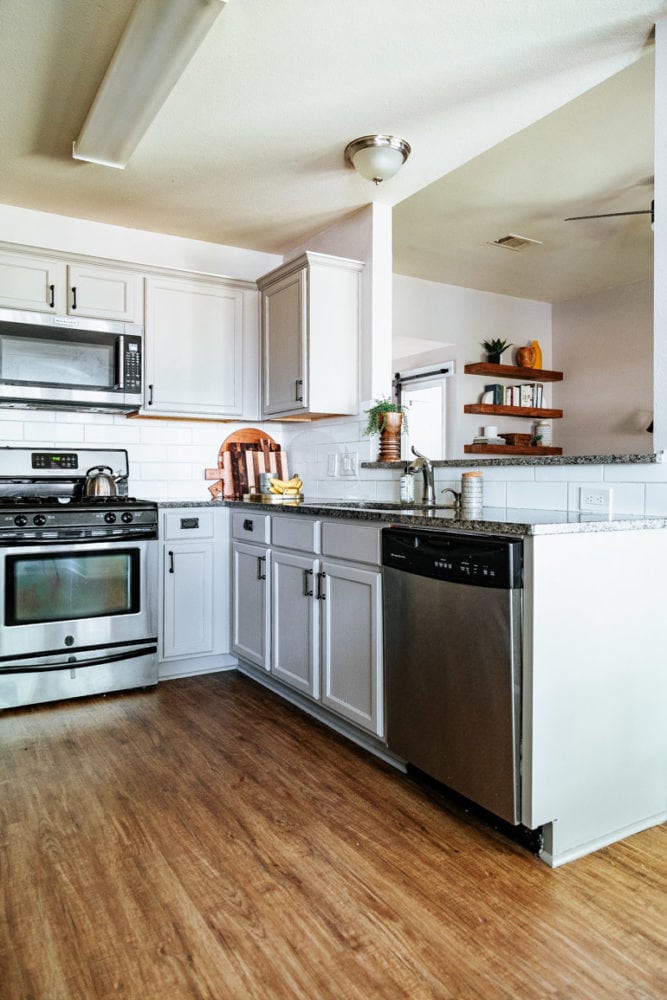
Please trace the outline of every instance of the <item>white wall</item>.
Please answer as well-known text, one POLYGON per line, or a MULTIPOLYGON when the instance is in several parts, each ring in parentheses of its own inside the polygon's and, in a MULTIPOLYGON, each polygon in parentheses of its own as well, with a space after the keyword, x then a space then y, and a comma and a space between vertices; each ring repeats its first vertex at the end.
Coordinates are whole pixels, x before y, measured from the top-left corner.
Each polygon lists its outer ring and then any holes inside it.
POLYGON ((253 281, 282 263, 282 256, 178 237, 78 219, 0 204, 0 237, 3 241, 142 264, 201 272, 253 281))
MULTIPOLYGON (((514 364, 515 349, 537 338, 543 351, 543 367, 551 367, 552 342, 551 331, 551 306, 546 303, 428 281, 394 274, 393 285, 393 332, 399 343, 401 355, 406 355, 410 337, 442 342, 446 359, 456 359, 457 373, 451 384, 451 403, 457 415, 455 435, 448 439, 449 458, 464 457, 463 445, 471 442, 485 424, 496 424, 500 431, 532 431, 533 421, 514 418, 487 418, 463 413, 463 404, 479 402, 484 385, 498 380, 494 378, 464 375, 464 364, 486 360, 480 341, 491 338, 504 339, 515 345, 503 355, 503 363, 514 364)), ((551 386, 545 383, 545 406, 551 397, 551 386)))
POLYGON ((554 421, 554 442, 561 446, 567 455, 641 454, 653 451, 653 436, 645 432, 653 413, 653 282, 648 279, 553 305, 553 362, 555 368, 564 372, 564 381, 557 386, 558 406, 564 409, 563 420, 554 421))

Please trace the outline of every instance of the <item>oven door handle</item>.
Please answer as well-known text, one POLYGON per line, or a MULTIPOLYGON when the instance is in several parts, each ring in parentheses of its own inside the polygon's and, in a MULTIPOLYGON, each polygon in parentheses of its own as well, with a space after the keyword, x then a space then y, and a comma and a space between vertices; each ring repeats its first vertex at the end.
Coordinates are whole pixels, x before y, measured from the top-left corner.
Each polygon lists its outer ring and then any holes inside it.
POLYGON ((0 667, 0 674, 39 673, 67 669, 76 669, 128 660, 155 653, 157 649, 157 645, 152 645, 133 650, 111 655, 106 655, 85 660, 78 660, 73 657, 60 663, 39 665, 12 665, 0 667))

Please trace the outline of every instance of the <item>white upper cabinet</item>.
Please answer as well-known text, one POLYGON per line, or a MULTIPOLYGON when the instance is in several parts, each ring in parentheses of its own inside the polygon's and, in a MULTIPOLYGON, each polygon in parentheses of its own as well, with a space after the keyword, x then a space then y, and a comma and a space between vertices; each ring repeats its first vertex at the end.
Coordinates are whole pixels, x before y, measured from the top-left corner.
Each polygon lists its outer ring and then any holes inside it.
POLYGON ((363 266, 361 262, 308 252, 266 275, 258 281, 261 294, 262 366, 262 417, 307 415, 352 414, 358 413, 359 391, 360 273, 363 266))
POLYGON ((256 291, 243 289, 224 281, 165 276, 146 278, 146 343, 145 414, 179 414, 187 416, 257 418, 257 334, 256 291))
POLYGON ((81 316, 143 324, 142 276, 130 270, 124 270, 102 264, 70 261, 44 254, 1 249, 0 254, 0 306, 21 310, 52 312, 62 315, 81 316))
POLYGON ((68 274, 67 297, 68 305, 67 310, 70 315, 78 315, 143 324, 143 289, 142 278, 140 274, 99 265, 70 264, 67 268, 68 274))

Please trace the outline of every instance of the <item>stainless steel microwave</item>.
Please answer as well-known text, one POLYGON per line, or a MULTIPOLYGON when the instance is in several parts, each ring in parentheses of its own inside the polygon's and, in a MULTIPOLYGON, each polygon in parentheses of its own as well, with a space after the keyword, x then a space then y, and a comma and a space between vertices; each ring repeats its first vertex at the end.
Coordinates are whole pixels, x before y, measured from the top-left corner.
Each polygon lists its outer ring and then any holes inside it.
POLYGON ((136 324, 0 309, 0 406, 63 409, 83 409, 104 412, 127 412, 142 406, 143 329, 136 324))

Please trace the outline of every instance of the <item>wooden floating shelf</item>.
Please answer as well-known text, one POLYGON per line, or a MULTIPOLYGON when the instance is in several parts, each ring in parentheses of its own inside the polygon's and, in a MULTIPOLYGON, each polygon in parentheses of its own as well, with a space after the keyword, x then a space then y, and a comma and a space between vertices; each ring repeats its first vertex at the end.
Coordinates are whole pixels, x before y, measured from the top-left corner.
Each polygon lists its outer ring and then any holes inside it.
POLYGON ((523 446, 472 444, 464 445, 464 452, 470 454, 511 455, 537 456, 558 455, 562 455, 562 448, 558 447, 538 446, 523 446))
POLYGON ((485 404, 480 403, 478 404, 466 404, 463 412, 476 414, 506 416, 549 418, 555 419, 563 416, 563 409, 554 409, 512 406, 485 404))
POLYGON ((521 367, 513 365, 494 364, 486 362, 468 364, 464 365, 464 373, 469 374, 520 379, 532 382, 551 382, 563 380, 563 372, 521 367))

